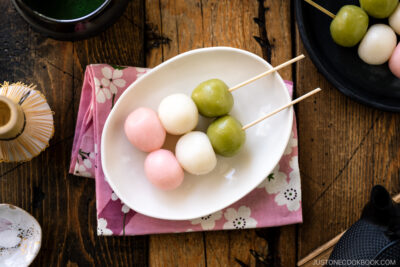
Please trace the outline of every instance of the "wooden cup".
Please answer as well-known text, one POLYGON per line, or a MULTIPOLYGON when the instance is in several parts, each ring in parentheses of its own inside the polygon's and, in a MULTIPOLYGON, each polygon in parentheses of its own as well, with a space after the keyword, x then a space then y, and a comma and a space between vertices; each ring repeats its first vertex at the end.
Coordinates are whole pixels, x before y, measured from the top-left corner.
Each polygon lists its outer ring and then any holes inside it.
POLYGON ((5 140, 9 140, 18 137, 22 132, 25 125, 25 120, 24 113, 20 105, 16 104, 11 100, 4 96, 0 96, 0 141, 5 140))

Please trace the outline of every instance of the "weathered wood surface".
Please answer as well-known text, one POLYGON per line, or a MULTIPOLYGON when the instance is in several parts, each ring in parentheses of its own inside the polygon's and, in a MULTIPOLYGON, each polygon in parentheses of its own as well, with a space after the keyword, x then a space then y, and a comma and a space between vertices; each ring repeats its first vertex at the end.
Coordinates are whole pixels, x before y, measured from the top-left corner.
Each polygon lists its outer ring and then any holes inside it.
POLYGON ((275 65, 305 51, 295 26, 292 3, 285 0, 150 0, 132 1, 123 16, 110 28, 95 38, 77 42, 61 42, 46 38, 34 32, 15 11, 10 2, 2 0, 0 6, 5 13, 0 24, 0 80, 35 82, 46 96, 55 113, 56 133, 47 150, 31 162, 19 164, 0 164, 0 203, 13 203, 32 213, 42 225, 44 234, 42 248, 33 266, 208 266, 264 266, 251 255, 250 249, 266 258, 269 266, 294 266, 298 260, 351 225, 358 217, 373 185, 379 183, 385 185, 392 194, 400 191, 399 171, 400 163, 400 114, 379 111, 359 104, 343 96, 319 73, 308 58, 292 68, 286 68, 279 73, 285 78, 296 81, 295 95, 301 95, 318 86, 325 91, 296 106, 299 134, 299 156, 302 179, 304 224, 299 225, 257 230, 229 231, 158 235, 146 237, 97 237, 94 181, 68 175, 68 167, 84 69, 87 64, 101 62, 152 67, 180 53, 196 48, 221 45, 242 48, 260 55, 275 65))
POLYGON ((55 113, 55 134, 48 149, 30 162, 18 164, 0 164, 0 203, 10 203, 25 209, 37 218, 43 229, 43 241, 41 251, 32 266, 121 266, 142 265, 148 261, 148 237, 111 237, 107 238, 97 237, 96 213, 94 181, 69 175, 68 170, 84 69, 87 64, 97 62, 115 62, 128 65, 144 65, 144 24, 144 1, 132 1, 124 15, 114 26, 95 38, 78 42, 61 42, 46 38, 34 32, 17 13, 9 1, 0 1, 0 8, 5 14, 0 24, 0 79, 10 81, 23 81, 27 83, 35 83, 44 94, 55 113))

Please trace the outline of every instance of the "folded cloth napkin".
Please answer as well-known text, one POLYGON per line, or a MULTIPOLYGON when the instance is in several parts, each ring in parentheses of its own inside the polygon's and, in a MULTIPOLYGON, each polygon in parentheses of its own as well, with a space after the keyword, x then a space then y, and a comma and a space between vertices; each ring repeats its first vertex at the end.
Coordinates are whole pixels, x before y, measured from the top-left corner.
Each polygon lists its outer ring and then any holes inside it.
MULTIPOLYGON (((173 221, 157 219, 145 216, 132 210, 120 201, 107 182, 102 170, 100 152, 101 135, 107 117, 117 100, 125 89, 140 76, 145 74, 148 69, 100 64, 90 65, 86 68, 79 109, 71 158, 70 173, 80 176, 95 178, 96 184, 98 235, 137 235, 161 233, 171 233, 193 231, 230 229, 253 228, 284 225, 302 222, 300 175, 298 163, 297 133, 295 119, 293 123, 293 128, 290 140, 282 158, 271 174, 255 189, 245 197, 228 207, 222 210, 201 218, 183 221, 173 221)), ((292 82, 285 81, 288 90, 292 95, 292 82)))

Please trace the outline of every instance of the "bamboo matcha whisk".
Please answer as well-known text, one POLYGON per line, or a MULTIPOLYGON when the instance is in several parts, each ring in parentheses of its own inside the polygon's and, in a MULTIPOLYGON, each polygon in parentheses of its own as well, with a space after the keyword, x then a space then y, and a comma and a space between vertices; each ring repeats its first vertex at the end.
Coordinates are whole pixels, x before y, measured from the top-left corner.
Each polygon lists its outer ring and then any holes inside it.
POLYGON ((28 86, 20 82, 11 84, 6 82, 0 86, 0 162, 14 162, 27 161, 36 156, 48 146, 49 139, 53 136, 54 132, 53 114, 44 96, 39 91, 34 90, 35 86, 31 85, 28 86))

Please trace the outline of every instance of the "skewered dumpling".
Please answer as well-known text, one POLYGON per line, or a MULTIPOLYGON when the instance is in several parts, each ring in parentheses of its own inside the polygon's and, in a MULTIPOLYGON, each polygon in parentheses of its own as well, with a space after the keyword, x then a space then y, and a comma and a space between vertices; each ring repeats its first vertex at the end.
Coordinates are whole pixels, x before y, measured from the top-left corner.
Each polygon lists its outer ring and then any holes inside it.
POLYGON ((216 120, 210 124, 207 130, 207 134, 214 149, 217 154, 227 157, 235 156, 245 142, 245 137, 246 135, 244 129, 243 131, 241 123, 231 116, 227 115, 216 120))
POLYGON ((398 4, 399 0, 360 0, 360 6, 371 16, 375 18, 379 18, 381 19, 389 17, 393 12, 398 4))
POLYGON ((389 24, 396 33, 400 35, 400 3, 395 10, 389 18, 389 24))
POLYGON ((178 141, 176 145, 175 153, 178 161, 184 169, 188 172, 192 174, 199 175, 206 174, 210 172, 215 168, 217 161, 216 156, 213 149, 211 144, 206 134, 202 132, 198 131, 193 131, 182 136, 178 141))
POLYGON ((184 173, 182 168, 179 164, 175 156, 171 151, 160 149, 149 153, 145 160, 144 167, 146 176, 151 183, 157 187, 163 190, 172 190, 178 187, 183 181, 184 177, 184 173))
POLYGON ((392 29, 388 25, 382 24, 376 24, 371 26, 364 37, 359 46, 358 51, 359 56, 365 63, 373 65, 379 65, 384 63, 388 61, 393 52, 395 48, 397 43, 397 39, 396 35, 392 29))
POLYGON ((201 115, 208 117, 215 117, 225 115, 230 112, 233 106, 233 97, 228 87, 222 80, 216 79, 211 79, 201 83, 193 90, 192 94, 192 98, 196 105, 201 115))
POLYGON ((198 120, 198 111, 196 105, 191 98, 184 94, 179 93, 177 94, 173 94, 164 98, 161 102, 158 108, 158 115, 160 119, 162 124, 168 133, 175 135, 179 135, 184 134, 191 131, 197 126, 198 120))
POLYGON ((330 25, 330 32, 333 40, 338 44, 345 47, 350 47, 354 46, 360 42, 363 37, 366 33, 368 28, 369 19, 367 15, 364 10, 357 6, 353 5, 344 5, 338 12, 335 17, 332 21, 330 25))
POLYGON ((126 136, 130 143, 142 151, 146 152, 150 152, 161 148, 164 143, 166 136, 166 132, 159 119, 156 112, 148 108, 140 107, 135 110, 129 114, 125 121, 124 128, 126 136))
POLYGON ((393 53, 389 61, 389 67, 392 73, 399 78, 400 78, 400 43, 399 43, 393 53))

